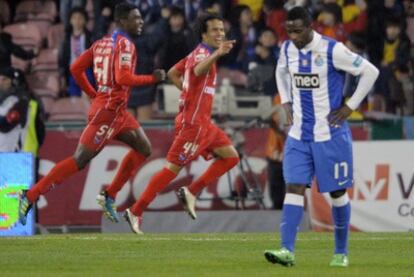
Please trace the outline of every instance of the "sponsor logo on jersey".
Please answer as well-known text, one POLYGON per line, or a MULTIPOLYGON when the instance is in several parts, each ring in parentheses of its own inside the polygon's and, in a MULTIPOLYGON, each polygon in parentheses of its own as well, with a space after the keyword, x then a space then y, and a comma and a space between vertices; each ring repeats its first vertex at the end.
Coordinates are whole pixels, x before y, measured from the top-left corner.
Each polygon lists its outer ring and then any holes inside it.
POLYGON ((294 75, 294 80, 295 86, 299 89, 315 89, 320 87, 320 82, 319 75, 317 74, 309 74, 297 73, 295 74, 294 75))
POLYGON ((204 90, 204 94, 205 93, 213 95, 215 94, 215 89, 214 87, 210 87, 206 86, 204 90))

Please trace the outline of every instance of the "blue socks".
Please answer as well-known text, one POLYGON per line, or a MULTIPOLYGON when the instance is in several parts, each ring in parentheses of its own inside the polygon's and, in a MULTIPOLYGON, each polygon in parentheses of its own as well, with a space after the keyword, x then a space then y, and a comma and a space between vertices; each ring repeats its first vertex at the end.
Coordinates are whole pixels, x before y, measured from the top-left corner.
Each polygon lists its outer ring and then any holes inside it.
POLYGON ((351 209, 349 199, 347 194, 345 194, 337 199, 332 198, 332 213, 334 225, 335 241, 335 254, 343 254, 348 255, 348 240, 349 228, 351 209))
POLYGON ((303 214, 304 208, 304 196, 296 194, 291 193, 287 193, 284 200, 282 220, 280 226, 282 246, 288 249, 289 251, 294 252, 296 237, 303 214))

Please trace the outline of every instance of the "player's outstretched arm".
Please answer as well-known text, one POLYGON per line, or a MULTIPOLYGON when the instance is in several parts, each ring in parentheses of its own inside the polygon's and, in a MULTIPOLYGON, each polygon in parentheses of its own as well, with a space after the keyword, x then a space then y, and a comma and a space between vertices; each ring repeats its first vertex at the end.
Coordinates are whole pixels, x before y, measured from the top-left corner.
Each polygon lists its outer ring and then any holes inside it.
POLYGON ((115 71, 115 80, 119 85, 132 86, 144 86, 153 84, 162 81, 166 80, 165 79, 166 74, 164 70, 160 69, 156 69, 151 75, 136 75, 132 73, 129 69, 124 68, 120 68, 118 67, 115 71))
POLYGON ((93 54, 91 48, 81 54, 72 64, 70 68, 70 71, 72 75, 76 82, 83 91, 91 98, 95 98, 97 93, 96 91, 90 83, 87 77, 85 72, 87 68, 91 67, 93 64, 93 54))
POLYGON ((236 41, 234 40, 227 40, 229 41, 224 41, 220 44, 219 48, 215 50, 212 54, 205 59, 199 63, 194 67, 194 73, 197 77, 198 76, 205 74, 209 71, 211 67, 220 57, 225 55, 229 53, 233 47, 236 41))

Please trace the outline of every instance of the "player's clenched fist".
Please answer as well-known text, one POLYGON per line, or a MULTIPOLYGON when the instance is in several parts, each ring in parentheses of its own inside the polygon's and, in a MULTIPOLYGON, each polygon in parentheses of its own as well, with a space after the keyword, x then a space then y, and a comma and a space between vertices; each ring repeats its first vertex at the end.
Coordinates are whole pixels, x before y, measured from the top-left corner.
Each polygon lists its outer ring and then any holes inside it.
POLYGON ((221 56, 225 55, 229 53, 233 47, 236 41, 234 40, 227 40, 222 42, 217 50, 217 51, 220 57, 221 56))
POLYGON ((153 74, 156 79, 156 83, 157 82, 165 81, 166 77, 166 73, 165 70, 161 69, 157 69, 153 71, 153 74))

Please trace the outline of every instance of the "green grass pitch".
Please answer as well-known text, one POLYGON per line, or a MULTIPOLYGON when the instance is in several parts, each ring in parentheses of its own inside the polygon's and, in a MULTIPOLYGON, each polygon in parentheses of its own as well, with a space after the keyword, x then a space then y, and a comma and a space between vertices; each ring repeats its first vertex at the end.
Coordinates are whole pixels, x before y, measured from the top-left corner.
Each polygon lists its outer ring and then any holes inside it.
POLYGON ((303 276, 414 276, 414 233, 350 233, 350 268, 332 268, 328 266, 333 250, 333 235, 329 233, 304 232, 299 234, 296 249, 296 266, 287 268, 267 262, 263 255, 265 249, 279 248, 279 234, 264 233, 260 234, 256 233, 184 234, 147 234, 140 236, 129 234, 78 234, 37 236, 26 238, 0 238, 0 276, 171 276, 303 276))

